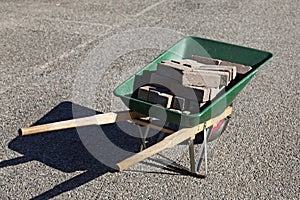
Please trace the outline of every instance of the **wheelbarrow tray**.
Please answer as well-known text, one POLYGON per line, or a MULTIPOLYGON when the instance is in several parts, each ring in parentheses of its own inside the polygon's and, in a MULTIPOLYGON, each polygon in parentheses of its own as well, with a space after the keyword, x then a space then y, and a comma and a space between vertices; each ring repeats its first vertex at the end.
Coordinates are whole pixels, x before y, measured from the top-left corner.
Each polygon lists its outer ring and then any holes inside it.
POLYGON ((238 94, 246 85, 255 74, 259 70, 272 59, 273 55, 271 53, 255 49, 221 42, 197 37, 190 36, 182 39, 151 62, 117 87, 114 91, 114 95, 120 97, 121 99, 128 108, 132 110, 145 115, 149 115, 149 110, 151 107, 151 116, 161 119, 163 115, 165 120, 179 125, 183 127, 192 127, 204 122, 221 114, 233 101, 238 94), (200 112, 192 114, 187 114, 181 113, 156 105, 138 99, 133 97, 134 90, 135 75, 141 75, 146 71, 156 71, 158 63, 165 60, 188 59, 193 55, 196 55, 213 58, 240 64, 241 64, 253 67, 248 73, 238 77, 230 84, 225 88, 225 92, 220 96, 208 103, 200 109, 200 112))

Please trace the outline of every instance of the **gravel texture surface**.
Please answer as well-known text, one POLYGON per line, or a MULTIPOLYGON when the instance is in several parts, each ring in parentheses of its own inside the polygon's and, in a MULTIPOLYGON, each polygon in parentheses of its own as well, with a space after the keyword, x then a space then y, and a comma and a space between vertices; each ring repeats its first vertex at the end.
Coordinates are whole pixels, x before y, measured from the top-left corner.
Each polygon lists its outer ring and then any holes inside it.
POLYGON ((299 104, 300 70, 299 18, 300 1, 294 0, 281 1, 277 0, 232 1, 228 0, 199 1, 161 0, 124 1, 116 0, 111 1, 27 0, 1 1, 0 6, 0 182, 0 199, 138 199, 299 199, 300 172, 299 163, 299 104), (114 173, 105 163, 117 161, 137 150, 139 146, 137 127, 127 122, 99 127, 87 127, 25 137, 17 137, 17 131, 20 127, 78 117, 92 115, 98 112, 107 112, 126 108, 112 93, 114 88, 156 57, 179 39, 188 34, 269 51, 275 55, 273 61, 261 69, 234 101, 234 112, 225 133, 213 145, 209 160, 209 175, 204 179, 191 176, 181 171, 166 166, 166 164, 175 162, 180 165, 189 166, 186 145, 179 145, 173 149, 167 150, 121 173, 114 173), (109 143, 97 140, 101 134, 109 143), (88 152, 96 153, 101 163, 88 152))

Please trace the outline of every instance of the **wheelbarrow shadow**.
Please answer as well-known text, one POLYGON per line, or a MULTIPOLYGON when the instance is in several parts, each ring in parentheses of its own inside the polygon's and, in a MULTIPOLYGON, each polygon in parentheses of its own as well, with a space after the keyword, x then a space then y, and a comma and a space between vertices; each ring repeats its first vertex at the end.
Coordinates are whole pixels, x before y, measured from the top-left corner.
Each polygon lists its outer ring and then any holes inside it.
MULTIPOLYGON (((12 140, 8 145, 9 149, 17 152, 23 155, 23 156, 0 162, 0 168, 17 165, 34 160, 41 162, 48 166, 66 173, 70 173, 78 171, 84 171, 84 172, 70 179, 63 182, 51 189, 33 198, 34 199, 48 199, 63 193, 74 189, 108 172, 115 172, 112 168, 108 167, 100 162, 93 156, 89 152, 83 144, 81 139, 76 129, 68 129, 61 131, 57 131, 49 133, 31 135, 23 137, 19 136, 12 140)), ((62 102, 34 124, 32 125, 36 125, 71 119, 73 118, 73 111, 76 110, 76 117, 82 117, 94 115, 100 113, 95 111, 71 102, 62 102)), ((105 130, 103 131, 110 140, 116 145, 130 152, 137 152, 139 148, 139 138, 131 136, 121 131, 118 127, 118 125, 110 125, 100 126, 105 130)), ((83 131, 88 134, 94 131, 98 126, 91 126, 85 127, 83 131)), ((115 163, 125 158, 117 155, 115 156, 111 156, 116 158, 115 163)), ((101 149, 106 149, 103 145, 101 149)))

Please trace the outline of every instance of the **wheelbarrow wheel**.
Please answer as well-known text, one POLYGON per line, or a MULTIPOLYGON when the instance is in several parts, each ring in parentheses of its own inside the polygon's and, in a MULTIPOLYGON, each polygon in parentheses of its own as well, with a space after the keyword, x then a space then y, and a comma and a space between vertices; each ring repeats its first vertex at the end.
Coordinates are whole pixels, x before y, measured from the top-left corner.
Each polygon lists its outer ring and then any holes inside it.
MULTIPOLYGON (((211 142, 215 140, 220 137, 225 130, 229 122, 230 118, 231 117, 226 117, 228 118, 221 119, 216 125, 212 127, 210 134, 209 132, 208 142, 211 142)), ((202 144, 204 139, 204 131, 200 131, 196 136, 194 142, 196 144, 202 144)))

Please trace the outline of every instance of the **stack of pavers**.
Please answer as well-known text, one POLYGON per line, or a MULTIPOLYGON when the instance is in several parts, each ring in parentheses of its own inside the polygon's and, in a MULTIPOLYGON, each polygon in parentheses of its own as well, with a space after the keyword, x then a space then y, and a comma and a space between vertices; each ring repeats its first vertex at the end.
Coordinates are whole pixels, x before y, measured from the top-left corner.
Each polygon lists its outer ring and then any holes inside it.
POLYGON ((237 74, 244 74, 251 70, 251 67, 210 58, 198 56, 193 56, 189 59, 165 61, 157 64, 157 71, 151 74, 149 84, 139 87, 137 98, 141 100, 155 104, 158 104, 164 107, 180 112, 186 113, 186 114, 199 112, 201 105, 202 107, 205 103, 214 99, 220 91, 224 91, 224 89, 232 80, 236 78, 237 74))

